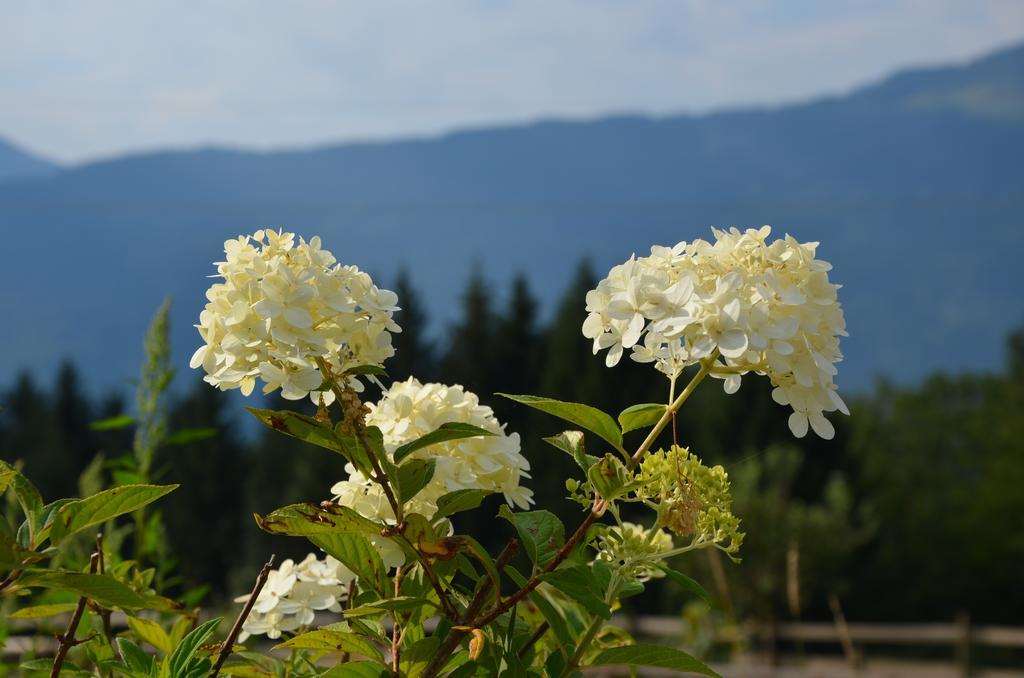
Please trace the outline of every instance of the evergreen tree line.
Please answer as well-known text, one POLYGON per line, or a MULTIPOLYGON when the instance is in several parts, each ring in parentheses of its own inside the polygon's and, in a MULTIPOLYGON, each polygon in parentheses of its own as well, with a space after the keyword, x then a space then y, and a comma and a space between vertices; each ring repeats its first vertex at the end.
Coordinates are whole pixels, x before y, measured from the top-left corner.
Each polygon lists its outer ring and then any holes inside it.
MULTIPOLYGON (((713 380, 699 388, 677 421, 675 436, 710 464, 722 463, 733 478, 736 509, 748 534, 741 565, 695 553, 687 564, 708 586, 729 616, 767 620, 829 618, 828 596, 837 596, 849 618, 868 620, 948 620, 964 609, 977 621, 1013 622, 1024 601, 1018 570, 1024 550, 1024 332, 1009 338, 1007 368, 1000 374, 937 375, 918 386, 900 387, 883 382, 851 402, 852 417, 836 417, 837 438, 793 440, 786 424, 786 410, 772 403, 766 379, 749 376, 738 393, 727 397, 713 380), (794 573, 799 601, 791 594, 794 573)), ((472 274, 463 295, 459 317, 442 342, 430 339, 427 318, 409 275, 400 274, 394 285, 402 307, 396 318, 404 331, 393 338, 397 353, 386 365, 390 378, 458 383, 477 393, 522 441, 538 506, 554 511, 571 528, 580 520, 580 506, 565 500, 564 480, 578 471, 572 459, 540 440, 565 428, 560 422, 493 394, 526 393, 591 404, 614 415, 631 404, 665 401, 668 383, 649 366, 626 360, 609 370, 581 333, 585 295, 597 282, 589 264, 582 262, 547 324, 539 323, 537 302, 524 275, 516 277, 502 303, 480 270, 472 274)), ((177 378, 196 382, 169 406, 170 429, 216 428, 217 435, 162 447, 155 463, 158 481, 182 484, 158 505, 181 577, 187 585, 209 584, 216 600, 247 590, 253 573, 271 552, 300 557, 310 548, 302 542, 261 534, 250 516, 290 503, 327 498, 332 481, 343 478, 343 459, 268 430, 244 436, 239 398, 210 388, 191 373, 177 378)), ((97 400, 86 397, 73 364, 64 364, 47 390, 25 372, 0 397, 0 457, 21 461, 47 500, 78 494, 78 477, 100 455, 111 463, 131 447, 131 429, 95 430, 89 424, 126 412, 126 401, 117 396, 97 400)), ((511 535, 510 527, 494 517, 501 498, 492 496, 478 511, 459 516, 457 530, 476 535, 494 551, 511 535)), ((631 606, 646 613, 678 614, 690 598, 671 583, 656 580, 631 606)), ((312 405, 272 399, 268 407, 293 408, 312 405)), ((643 433, 632 433, 626 443, 636 445, 643 433)), ((666 430, 660 444, 672 444, 672 432, 666 430)), ((590 439, 591 453, 605 453, 590 439)))

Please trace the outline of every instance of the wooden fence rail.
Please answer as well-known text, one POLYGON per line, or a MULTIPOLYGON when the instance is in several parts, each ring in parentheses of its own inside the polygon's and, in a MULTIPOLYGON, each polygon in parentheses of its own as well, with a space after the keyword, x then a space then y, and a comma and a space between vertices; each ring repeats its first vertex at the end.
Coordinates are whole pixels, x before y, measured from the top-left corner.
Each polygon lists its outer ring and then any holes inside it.
MULTIPOLYGON (((996 626, 972 626, 965 614, 952 623, 846 623, 842 625, 831 623, 782 623, 771 626, 747 625, 743 627, 743 634, 773 648, 779 642, 850 644, 862 648, 866 645, 931 646, 951 646, 960 675, 969 676, 972 671, 971 648, 980 646, 1021 650, 1024 646, 1024 627, 996 626)), ((684 630, 682 620, 674 617, 642 616, 634 617, 618 616, 611 621, 634 635, 670 641, 681 638, 684 630)), ((862 652, 858 651, 855 656, 847 658, 856 665, 862 652)), ((731 638, 719 637, 725 642, 731 638)))

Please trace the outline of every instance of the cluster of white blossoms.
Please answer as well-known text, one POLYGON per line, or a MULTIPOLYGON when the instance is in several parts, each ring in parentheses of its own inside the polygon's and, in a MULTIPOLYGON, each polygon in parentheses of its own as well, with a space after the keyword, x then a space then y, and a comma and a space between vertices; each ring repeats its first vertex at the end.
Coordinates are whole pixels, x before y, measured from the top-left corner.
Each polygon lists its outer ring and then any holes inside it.
MULTIPOLYGON (((340 265, 329 251, 322 249, 319 237, 295 242, 294 233, 259 229, 253 235, 225 241, 226 260, 215 265, 223 282, 214 283, 206 293, 208 301, 196 326, 205 343, 192 355, 191 368, 204 367, 206 381, 222 390, 239 389, 247 396, 253 391, 258 377, 264 382, 264 394, 280 388, 283 398, 296 400, 312 394, 314 402, 334 400, 331 391, 317 392, 324 380, 316 361, 321 358, 340 371, 359 366, 378 365, 394 354, 390 333, 401 332, 392 318, 398 299, 393 292, 376 287, 368 274, 353 266, 340 265)), ((357 380, 350 379, 353 388, 359 388, 357 380)))
MULTIPOLYGON (((316 611, 324 610, 341 612, 340 602, 346 598, 348 585, 356 576, 337 560, 328 555, 321 559, 310 553, 304 560, 297 564, 289 559, 284 561, 279 568, 271 571, 253 606, 252 610, 243 625, 238 642, 243 642, 251 635, 264 635, 272 639, 280 638, 283 632, 290 632, 312 624, 316 611)), ((234 599, 239 603, 248 602, 250 594, 234 599)))
MULTIPOLYGON (((407 504, 407 511, 431 517, 436 510, 436 501, 443 495, 457 490, 478 489, 503 494, 508 503, 526 509, 532 502, 532 491, 519 483, 528 477, 529 463, 521 453, 519 436, 515 433, 507 434, 490 407, 481 405, 477 396, 458 385, 450 386, 434 383, 423 384, 412 377, 404 381, 393 383, 377 403, 369 404, 365 424, 380 428, 387 453, 393 454, 397 448, 439 428, 443 424, 455 422, 470 424, 489 431, 495 435, 473 437, 436 443, 412 452, 410 458, 435 459, 435 468, 431 481, 407 504)), ((374 520, 395 522, 393 512, 381 488, 348 465, 349 478, 335 484, 330 490, 336 501, 374 520)), ((384 553, 388 565, 388 554, 384 553)))
POLYGON ((664 573, 656 564, 661 561, 664 554, 672 550, 674 545, 671 535, 663 529, 652 529, 630 522, 624 522, 619 526, 608 526, 598 538, 598 560, 606 561, 619 567, 621 576, 643 582, 655 577, 663 577, 664 573))
POLYGON ((839 286, 829 281, 830 264, 815 258, 817 242, 801 243, 790 236, 767 243, 771 228, 721 231, 713 228, 715 243, 699 240, 668 247, 654 246, 649 257, 634 257, 615 267, 586 297, 588 316, 583 325, 583 335, 593 340, 594 353, 607 348, 606 365, 614 366, 627 348, 635 361, 652 363, 673 380, 685 367, 717 355, 710 374, 724 379, 727 394, 738 390, 742 373, 752 372, 768 376, 774 386, 772 397, 777 403, 793 407, 788 426, 797 438, 806 435, 809 425, 821 438, 832 438, 835 429, 822 413, 836 410, 849 414, 833 383, 840 359, 839 337, 846 336, 844 314, 836 296, 839 286))

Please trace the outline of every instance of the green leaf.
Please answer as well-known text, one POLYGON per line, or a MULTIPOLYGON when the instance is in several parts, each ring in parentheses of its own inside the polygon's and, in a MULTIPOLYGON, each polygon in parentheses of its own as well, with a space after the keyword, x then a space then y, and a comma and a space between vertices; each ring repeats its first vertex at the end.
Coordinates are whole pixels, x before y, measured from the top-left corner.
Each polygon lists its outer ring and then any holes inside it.
POLYGON ((179 429, 167 437, 163 444, 177 446, 190 444, 215 437, 218 433, 218 429, 211 427, 204 427, 202 428, 193 428, 179 429))
POLYGON ((374 474, 372 459, 374 458, 393 484, 394 481, 393 472, 394 466, 383 444, 383 435, 378 427, 370 426, 358 432, 346 428, 345 422, 339 422, 333 431, 342 448, 342 452, 364 476, 369 477, 374 474))
MULTIPOLYGON (((230 676, 233 678, 270 678, 274 675, 266 670, 249 663, 244 663, 240 661, 228 659, 222 668, 221 675, 230 676)), ((323 674, 317 674, 322 677, 329 674, 330 672, 323 674)))
POLYGON ((65 537, 118 516, 128 513, 147 505, 176 489, 179 485, 130 485, 112 488, 84 499, 73 501, 64 505, 58 510, 52 525, 50 536, 52 542, 56 544, 65 537))
POLYGON ((665 412, 668 407, 663 404, 648 403, 634 405, 624 410, 619 414, 618 419, 622 429, 622 434, 638 429, 652 427, 658 422, 665 412))
POLYGON ((36 534, 36 539, 37 543, 43 543, 49 536, 54 525, 54 518, 61 507, 77 501, 75 498, 62 498, 43 506, 39 511, 36 518, 36 523, 39 528, 36 534))
POLYGON ((7 617, 11 619, 41 619, 55 616, 73 611, 76 607, 78 603, 60 603, 58 604, 50 604, 27 607, 16 611, 7 617))
POLYGON ((587 476, 602 498, 609 501, 625 495, 640 485, 619 459, 611 454, 607 454, 588 470, 587 476))
POLYGON ((164 629, 157 623, 147 619, 128 616, 127 620, 128 628, 142 640, 148 643, 163 654, 171 653, 173 645, 170 637, 164 629))
POLYGON ((709 593, 696 581, 690 577, 669 567, 664 564, 659 564, 660 569, 666 574, 668 578, 680 585, 685 590, 695 594, 701 598, 710 605, 712 604, 712 599, 709 593))
POLYGON ((550 414, 582 427, 597 435, 613 446, 617 450, 624 452, 622 445, 622 434, 618 426, 611 416, 600 410, 588 405, 561 401, 542 397, 526 395, 514 395, 497 393, 502 396, 550 414))
POLYGON ((118 607, 128 609, 140 609, 146 607, 146 600, 125 584, 106 574, 96 574, 59 570, 26 572, 19 580, 19 585, 26 587, 35 587, 62 590, 87 597, 103 607, 118 607))
POLYGON ((500 593, 501 588, 500 579, 500 575, 495 564, 488 551, 476 540, 466 535, 461 535, 456 538, 468 547, 470 554, 479 561, 486 571, 491 580, 494 587, 494 591, 500 593))
POLYGON ((12 470, 7 470, 0 473, 0 494, 4 493, 8 487, 10 483, 17 474, 19 472, 12 470))
POLYGON ((120 430, 132 426, 135 422, 134 418, 127 414, 124 414, 89 423, 89 429, 96 431, 120 430))
POLYGON ((638 595, 644 592, 645 588, 644 583, 637 581, 627 581, 621 585, 618 595, 619 599, 624 599, 638 595))
POLYGON ((604 598, 605 592, 589 566, 577 565, 558 569, 541 575, 541 580, 548 583, 570 598, 578 603, 591 613, 606 619, 610 618, 611 612, 604 598))
POLYGON ((438 443, 471 437, 494 436, 493 432, 470 424, 458 422, 443 423, 439 428, 397 448, 393 455, 396 463, 418 450, 438 443))
POLYGON ((147 653, 129 639, 119 636, 116 640, 119 652, 126 667, 131 671, 141 673, 145 675, 151 675, 155 667, 155 657, 147 653))
POLYGON ((637 644, 603 650, 590 662, 590 666, 603 666, 624 665, 663 668, 685 672, 697 673, 714 678, 721 678, 717 673, 695 658, 681 650, 657 645, 645 644, 637 644))
POLYGON ((401 653, 401 669, 406 676, 419 676, 428 663, 435 657, 441 642, 440 636, 435 635, 418 640, 410 645, 401 653))
POLYGON ((507 505, 502 505, 499 510, 499 516, 511 522, 518 533, 525 549, 532 562, 541 568, 551 562, 564 544, 564 527, 560 520, 552 513, 544 510, 539 510, 527 512, 512 512, 507 505))
POLYGON ((381 595, 385 595, 387 591, 387 573, 378 550, 369 539, 359 534, 337 533, 310 536, 310 541, 340 562, 381 595))
POLYGON ((379 662, 367 661, 359 661, 355 662, 348 662, 342 665, 337 666, 320 675, 319 678, 388 678, 392 675, 387 667, 383 664, 379 662))
POLYGON ((434 603, 425 598, 413 596, 398 596, 398 597, 383 599, 345 610, 343 614, 347 618, 384 614, 389 611, 405 612, 431 606, 436 607, 434 603))
POLYGON ((557 435, 543 438, 544 441, 561 450, 569 454, 581 468, 585 473, 594 463, 598 462, 598 458, 585 453, 583 432, 575 430, 567 430, 557 435))
POLYGON ((347 652, 382 661, 384 657, 379 650, 365 638, 350 632, 333 629, 326 627, 298 635, 274 647, 273 649, 302 649, 347 652))
POLYGON ((43 506, 43 500, 38 490, 23 474, 6 462, 0 460, 0 471, 7 472, 13 471, 14 475, 8 479, 9 486, 13 488, 16 497, 25 515, 29 533, 29 546, 36 546, 37 517, 43 506))
POLYGON ((260 528, 269 533, 293 536, 313 536, 336 533, 379 535, 382 526, 363 517, 350 508, 333 504, 325 506, 308 503, 290 505, 276 510, 264 517, 254 513, 256 521, 260 528))
POLYGON ((436 458, 426 459, 412 459, 398 467, 395 475, 396 481, 396 488, 399 500, 403 504, 414 498, 432 479, 436 464, 436 458))
MULTIPOLYGON (((53 658, 39 658, 22 662, 19 667, 25 672, 19 675, 28 675, 33 676, 44 675, 48 675, 52 668, 54 662, 53 658)), ((72 662, 66 661, 62 666, 60 674, 63 676, 90 676, 91 674, 72 662)))
MULTIPOLYGON (((570 632, 563 615, 542 591, 536 589, 528 595, 530 601, 535 604, 559 641, 559 650, 563 655, 567 661, 569 656, 564 649, 578 641, 570 632)), ((508 566, 504 570, 517 586, 521 588, 525 586, 528 580, 513 567, 508 566)))
POLYGON ((9 533, 4 532, 0 534, 0 571, 20 569, 27 563, 41 558, 32 558, 38 554, 25 548, 18 543, 9 533))
POLYGON ((313 417, 285 410, 277 411, 247 407, 246 409, 269 428, 304 441, 330 450, 340 454, 344 454, 344 450, 342 445, 329 422, 323 422, 313 417))
POLYGON ((212 635, 222 620, 218 617, 205 622, 186 635, 165 661, 165 665, 169 670, 170 677, 185 676, 198 650, 212 635))
POLYGON ((477 489, 463 489, 451 492, 441 496, 437 502, 437 510, 433 517, 434 521, 447 517, 456 513, 477 508, 488 495, 493 493, 489 491, 477 489))

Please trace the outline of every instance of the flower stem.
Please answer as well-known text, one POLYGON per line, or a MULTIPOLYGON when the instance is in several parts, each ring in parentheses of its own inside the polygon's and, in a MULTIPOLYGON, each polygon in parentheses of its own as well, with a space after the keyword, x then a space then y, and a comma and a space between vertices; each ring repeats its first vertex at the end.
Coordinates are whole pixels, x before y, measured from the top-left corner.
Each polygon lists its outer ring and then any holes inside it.
MULTIPOLYGON (((564 678, 572 674, 579 665, 588 647, 604 624, 606 620, 599 616, 595 616, 585 633, 572 657, 561 673, 559 678, 564 678)), ((605 594, 605 601, 610 608, 619 593, 621 582, 617 573, 616 573, 609 582, 609 586, 605 594)))
POLYGON ((700 362, 700 369, 683 390, 668 407, 640 446, 631 458, 631 466, 635 466, 640 460, 683 404, 692 394, 703 379, 709 374, 711 366, 718 356, 717 351, 700 362))
POLYGON ((575 652, 568 663, 560 674, 559 678, 564 678, 570 675, 578 666, 583 656, 585 651, 605 621, 600 617, 595 617, 588 627, 575 652))

